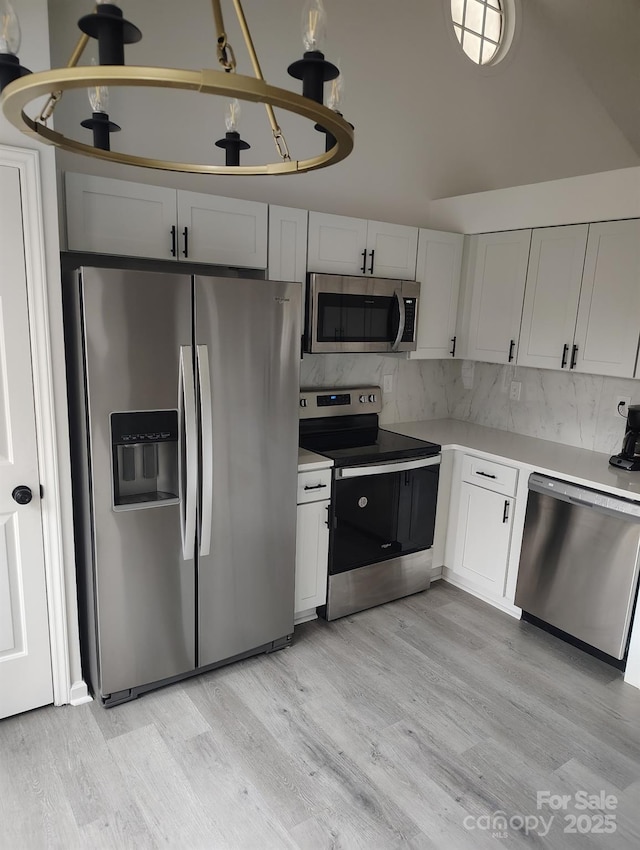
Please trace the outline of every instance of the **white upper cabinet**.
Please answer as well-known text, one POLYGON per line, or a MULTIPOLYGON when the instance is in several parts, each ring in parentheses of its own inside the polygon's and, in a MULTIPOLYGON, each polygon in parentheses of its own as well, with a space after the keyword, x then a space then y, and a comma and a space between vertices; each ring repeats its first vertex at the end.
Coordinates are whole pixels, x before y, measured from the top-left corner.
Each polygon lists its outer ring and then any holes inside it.
POLYGON ((537 229, 533 231, 526 285, 518 357, 518 365, 542 368, 570 368, 571 358, 587 243, 588 225, 579 225, 537 229))
POLYGON ((176 191, 172 189, 81 174, 65 173, 67 224, 67 242, 68 250, 150 258, 173 259, 177 252, 176 191))
POLYGON ((514 361, 517 351, 531 235, 531 229, 479 235, 470 237, 468 271, 470 277, 471 301, 468 338, 466 356, 471 359, 488 362, 505 363, 514 361))
POLYGON ((418 243, 418 228, 374 221, 369 221, 367 229, 367 249, 368 255, 366 273, 379 277, 410 280, 416 280, 416 263, 418 243))
POLYGON ((180 258, 195 262, 238 267, 267 268, 267 254, 268 208, 266 204, 178 190, 177 198, 180 258))
POLYGON ((576 371, 614 376, 634 377, 640 327, 640 220, 590 224, 582 287, 577 317, 573 358, 576 371))
POLYGON ((460 234, 421 229, 419 236, 416 278, 420 283, 420 296, 418 312, 417 349, 409 355, 411 359, 444 358, 455 355, 456 337, 456 325, 464 236, 460 234))
POLYGON ((170 259, 238 267, 267 268, 267 204, 232 199, 80 174, 67 173, 65 177, 68 245, 69 250, 161 259, 170 259))
POLYGON ((362 275, 366 268, 367 220, 314 212, 309 212, 308 252, 307 267, 310 272, 322 272, 346 275, 362 275))
POLYGON ((309 272, 320 272, 347 275, 364 275, 411 280, 415 280, 418 233, 417 228, 314 212, 309 212, 308 267, 309 272))
POLYGON ((308 214, 307 210, 269 205, 268 276, 270 280, 295 281, 305 282, 306 275, 308 214))

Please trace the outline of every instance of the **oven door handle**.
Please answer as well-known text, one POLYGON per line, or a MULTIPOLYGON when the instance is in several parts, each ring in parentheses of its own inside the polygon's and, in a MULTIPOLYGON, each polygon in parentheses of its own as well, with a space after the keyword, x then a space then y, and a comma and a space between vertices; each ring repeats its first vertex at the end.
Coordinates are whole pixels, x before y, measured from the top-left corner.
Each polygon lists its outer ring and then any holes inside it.
POLYGON ((430 457, 398 462, 394 461, 388 463, 354 467, 347 467, 336 469, 336 480, 382 474, 399 472, 439 465, 440 463, 440 454, 430 457))
POLYGON ((397 351, 404 334, 406 320, 404 299, 401 293, 400 294, 397 289, 394 293, 395 298, 397 299, 399 311, 399 322, 398 329, 395 340, 391 348, 392 351, 397 351))

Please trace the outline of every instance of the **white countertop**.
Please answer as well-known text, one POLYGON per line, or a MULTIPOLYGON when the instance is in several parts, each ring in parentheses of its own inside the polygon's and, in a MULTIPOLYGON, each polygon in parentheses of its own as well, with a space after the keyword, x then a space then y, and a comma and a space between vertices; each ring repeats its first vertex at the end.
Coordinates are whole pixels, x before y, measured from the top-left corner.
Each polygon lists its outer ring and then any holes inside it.
POLYGON ((334 463, 332 459, 325 457, 301 448, 298 448, 298 471, 308 471, 332 467, 334 463))
POLYGON ((542 473, 568 478, 580 484, 640 500, 640 472, 629 472, 619 471, 608 465, 609 455, 523 435, 452 419, 440 419, 404 423, 384 424, 384 429, 441 444, 443 448, 467 449, 500 459, 507 459, 529 466, 542 473))

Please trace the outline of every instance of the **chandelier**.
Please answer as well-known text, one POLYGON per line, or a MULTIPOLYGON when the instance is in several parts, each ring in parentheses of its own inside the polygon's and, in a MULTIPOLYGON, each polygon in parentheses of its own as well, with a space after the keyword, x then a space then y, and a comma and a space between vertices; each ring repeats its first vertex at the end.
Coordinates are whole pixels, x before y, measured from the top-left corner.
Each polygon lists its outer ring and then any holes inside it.
POLYGON ((235 54, 227 39, 220 0, 211 0, 217 37, 217 57, 221 70, 205 69, 201 71, 125 65, 124 46, 141 40, 142 32, 125 18, 117 3, 98 0, 94 10, 77 21, 81 34, 65 68, 32 73, 21 65, 17 55, 20 45, 20 26, 10 0, 0 0, 0 104, 8 120, 22 132, 61 149, 120 164, 186 173, 255 175, 303 173, 338 163, 349 155, 353 148, 353 128, 340 113, 341 78, 337 67, 325 59, 323 52, 326 18, 322 0, 307 0, 302 11, 304 55, 288 67, 288 74, 302 82, 302 95, 268 84, 265 80, 240 0, 231 0, 250 59, 254 77, 237 73, 235 54), (144 87, 185 90, 229 99, 225 135, 214 144, 224 150, 225 165, 189 163, 122 153, 111 150, 111 135, 121 129, 108 115, 108 87, 144 87), (278 159, 262 165, 240 165, 240 153, 251 146, 240 135, 238 128, 241 101, 264 103, 278 159), (48 123, 65 91, 84 88, 88 90, 92 113, 81 125, 93 133, 93 144, 87 144, 56 131, 48 123), (324 151, 305 159, 293 159, 276 115, 276 108, 294 113, 313 122, 315 127, 325 138, 324 151), (98 43, 98 65, 78 65, 91 38, 98 43), (34 118, 25 111, 29 104, 41 97, 48 99, 34 118), (324 106, 324 86, 332 81, 328 105, 324 106))

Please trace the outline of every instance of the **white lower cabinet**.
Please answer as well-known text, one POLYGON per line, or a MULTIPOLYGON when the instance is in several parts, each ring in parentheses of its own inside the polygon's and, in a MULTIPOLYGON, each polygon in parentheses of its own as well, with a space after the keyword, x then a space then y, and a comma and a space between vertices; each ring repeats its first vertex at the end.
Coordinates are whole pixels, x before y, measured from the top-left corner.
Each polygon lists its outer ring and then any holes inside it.
POLYGON ((330 490, 331 484, 331 469, 322 469, 317 471, 303 471, 298 473, 298 491, 294 621, 298 624, 316 617, 316 608, 326 603, 328 562, 330 490))
POLYGON ((516 503, 515 495, 518 479, 518 469, 467 454, 457 453, 454 469, 443 576, 452 583, 504 608, 513 608, 509 598, 508 577, 513 541, 512 537, 516 503))
POLYGON ((461 488, 453 571, 493 597, 500 597, 504 596, 511 530, 511 516, 513 508, 513 500, 479 486, 463 481, 461 488))

